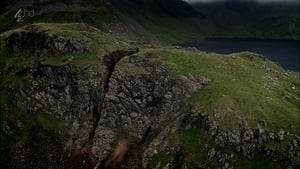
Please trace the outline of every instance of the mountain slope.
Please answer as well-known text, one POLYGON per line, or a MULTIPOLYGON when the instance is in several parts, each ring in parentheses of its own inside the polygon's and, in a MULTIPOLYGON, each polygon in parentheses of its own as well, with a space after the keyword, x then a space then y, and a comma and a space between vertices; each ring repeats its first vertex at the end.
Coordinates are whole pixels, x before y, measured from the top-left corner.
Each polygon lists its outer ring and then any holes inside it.
POLYGON ((228 55, 209 54, 195 50, 170 47, 161 47, 144 44, 134 44, 116 38, 88 25, 80 23, 36 23, 1 34, 1 103, 0 162, 4 168, 95 168, 99 169, 124 168, 136 169, 147 168, 218 168, 224 166, 238 168, 281 168, 288 167, 299 168, 299 108, 299 74, 285 71, 276 64, 259 55, 247 52, 228 55), (32 44, 33 48, 25 45, 32 44))
POLYGON ((109 1, 98 1, 94 6, 92 1, 70 1, 68 4, 62 1, 43 3, 34 3, 30 5, 26 4, 24 8, 35 11, 36 16, 32 17, 25 17, 23 22, 17 23, 13 17, 20 7, 13 6, 10 10, 1 16, 1 31, 7 30, 7 29, 24 25, 28 23, 39 22, 83 22, 88 23, 106 32, 109 32, 117 36, 137 40, 141 40, 153 42, 164 42, 175 43, 193 39, 200 39, 210 32, 206 31, 210 25, 208 21, 204 19, 202 14, 193 9, 191 6, 184 2, 179 0, 174 1, 160 0, 143 1, 127 0, 118 1, 113 0, 109 1))
POLYGON ((297 6, 269 4, 259 5, 255 3, 245 2, 208 3, 200 3, 191 5, 179 0, 143 0, 139 1, 135 0, 119 0, 99 1, 87 0, 77 1, 73 0, 61 1, 46 1, 46 3, 37 2, 27 1, 16 1, 14 6, 5 7, 8 11, 0 16, 1 32, 9 29, 36 22, 83 22, 88 23, 106 32, 110 32, 116 36, 134 40, 145 41, 156 43, 181 43, 185 41, 199 40, 208 37, 247 38, 270 39, 299 39, 299 12, 297 6), (36 16, 32 17, 25 17, 21 23, 17 23, 13 15, 21 8, 28 10, 34 10, 36 16))

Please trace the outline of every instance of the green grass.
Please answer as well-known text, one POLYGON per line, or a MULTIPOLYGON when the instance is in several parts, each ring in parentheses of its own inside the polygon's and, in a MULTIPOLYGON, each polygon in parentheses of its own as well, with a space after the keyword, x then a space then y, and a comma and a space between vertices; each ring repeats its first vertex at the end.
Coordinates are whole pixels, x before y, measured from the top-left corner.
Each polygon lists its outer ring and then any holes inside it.
POLYGON ((31 62, 31 58, 19 57, 12 57, 8 58, 2 58, 6 61, 2 61, 5 63, 5 66, 1 67, 1 84, 3 87, 16 88, 22 84, 23 82, 23 80, 21 79, 25 78, 26 75, 19 75, 19 73, 22 74, 21 72, 25 69, 29 68, 30 62, 31 62))
POLYGON ((1 34, 3 38, 7 37, 14 32, 29 31, 27 30, 33 28, 38 30, 36 31, 44 32, 49 36, 65 36, 72 39, 78 39, 83 40, 87 43, 90 48, 91 51, 101 52, 103 53, 113 49, 122 48, 128 46, 127 42, 123 41, 125 40, 115 38, 110 35, 104 33, 98 29, 95 28, 84 23, 51 23, 39 22, 41 23, 36 23, 19 28, 8 31, 1 34))
POLYGON ((90 47, 89 51, 81 53, 69 53, 58 56, 47 56, 43 58, 45 63, 51 64, 58 65, 64 62, 69 59, 72 59, 71 63, 73 63, 80 66, 84 66, 92 64, 96 64, 100 63, 101 56, 109 52, 114 50, 126 48, 130 46, 128 43, 123 40, 114 38, 112 36, 108 35, 97 29, 82 23, 66 23, 62 24, 58 23, 40 23, 37 25, 41 26, 41 29, 47 29, 49 33, 54 34, 63 34, 69 36, 73 36, 74 38, 85 39, 89 42, 90 47))
MULTIPOLYGON (((56 65, 61 65, 66 63, 69 59, 72 60, 68 63, 72 63, 78 66, 85 66, 95 64, 99 65, 101 56, 109 52, 114 50, 127 48, 131 46, 125 40, 115 38, 110 35, 106 34, 99 30, 86 24, 82 23, 36 23, 31 25, 5 32, 1 34, 2 40, 10 35, 14 32, 26 31, 32 27, 39 31, 44 32, 50 36, 64 36, 73 39, 84 40, 89 48, 88 51, 80 53, 68 53, 57 56, 49 55, 41 57, 42 63, 56 65)), ((28 65, 31 61, 32 58, 28 57, 21 56, 13 58, 9 58, 9 56, 4 60, 7 62, 6 67, 10 65, 17 67, 28 65)))
POLYGON ((294 164, 297 166, 300 166, 300 163, 299 158, 296 157, 298 156, 294 156, 286 152, 287 146, 288 148, 291 143, 292 143, 295 138, 295 137, 291 135, 287 135, 289 136, 286 136, 284 140, 280 142, 270 142, 266 144, 266 147, 271 149, 276 150, 274 151, 278 154, 282 154, 294 164))
POLYGON ((38 113, 34 115, 30 117, 30 118, 26 124, 21 130, 17 131, 13 137, 16 141, 22 140, 26 140, 29 134, 31 127, 35 125, 39 125, 43 127, 45 129, 53 131, 59 134, 66 134, 67 132, 68 123, 65 121, 60 120, 50 115, 43 113, 38 113))
POLYGON ((10 136, 6 135, 1 129, 0 136, 0 147, 5 147, 5 146, 13 144, 20 141, 25 142, 27 139, 29 135, 31 127, 35 125, 39 125, 45 129, 53 131, 57 134, 57 136, 61 137, 67 133, 69 127, 69 123, 55 118, 50 115, 43 113, 37 113, 31 116, 30 116, 28 120, 24 123, 25 125, 10 136))
MULTIPOLYGON (((188 168, 193 168, 201 166, 205 168, 217 168, 224 167, 217 160, 216 158, 209 158, 207 150, 204 150, 204 147, 206 144, 210 146, 215 148, 215 151, 219 151, 234 155, 233 161, 231 161, 230 166, 239 169, 279 169, 283 168, 282 163, 278 162, 272 160, 260 153, 255 154, 255 156, 251 159, 245 158, 240 156, 236 154, 233 147, 221 147, 217 146, 214 142, 214 138, 209 135, 206 130, 200 129, 181 129, 180 132, 171 132, 167 137, 168 141, 168 145, 175 147, 181 146, 185 157, 186 164, 188 168)), ((155 162, 162 161, 166 158, 164 153, 160 152, 158 155, 154 156, 155 162)))
POLYGON ((239 169, 283 169, 284 167, 278 162, 273 161, 267 157, 261 154, 256 154, 251 160, 247 159, 243 160, 237 164, 236 168, 239 169))
POLYGON ((164 152, 161 151, 151 157, 150 162, 149 160, 149 165, 154 168, 155 167, 160 163, 161 166, 164 166, 171 162, 172 162, 173 157, 170 155, 168 155, 164 152))
MULTIPOLYGON (((286 129, 295 133, 299 133, 299 73, 291 73, 286 77, 285 71, 273 62, 267 60, 266 62, 259 56, 253 53, 245 52, 226 56, 211 53, 195 52, 171 49, 150 49, 147 51, 160 57, 168 66, 174 75, 186 75, 191 74, 201 76, 205 76, 212 81, 203 89, 195 93, 190 100, 200 111, 208 112, 212 119, 218 122, 223 129, 239 127, 238 126, 242 119, 246 119, 251 127, 257 127, 259 121, 263 121, 267 122, 267 127, 272 130, 286 129), (221 117, 214 116, 217 112, 221 117), (289 99, 283 97, 287 95, 289 99)), ((147 54, 146 50, 142 53, 147 54)))
POLYGON ((65 64, 67 63, 71 63, 81 67, 83 66, 87 66, 92 64, 96 64, 100 66, 100 58, 94 53, 89 52, 86 52, 82 53, 69 53, 57 56, 49 56, 43 57, 42 62, 42 64, 48 64, 56 66, 60 66, 65 64))
POLYGON ((168 145, 176 147, 181 146, 183 152, 185 156, 185 160, 188 167, 189 168, 193 168, 201 166, 205 166, 205 168, 216 168, 221 167, 219 163, 214 158, 210 159, 209 158, 205 149, 204 151, 204 147, 206 144, 213 147, 218 151, 220 150, 224 152, 233 152, 230 148, 224 149, 226 148, 219 148, 214 142, 214 138, 209 135, 208 134, 204 129, 196 128, 198 129, 181 129, 180 132, 171 132, 167 137, 168 141, 168 145))
MULTIPOLYGON (((197 128, 193 129, 181 129, 178 131, 173 131, 169 133, 167 137, 168 145, 172 147, 180 147, 185 156, 185 163, 188 168, 193 168, 201 166, 205 168, 219 168, 224 166, 218 162, 216 158, 209 158, 207 149, 205 151, 205 145, 207 145, 211 148, 208 149, 214 148, 216 152, 219 151, 225 153, 234 155, 234 159, 230 162, 230 166, 239 169, 268 169, 270 168, 279 169, 283 168, 282 163, 278 162, 272 160, 260 153, 255 154, 252 159, 245 158, 240 156, 235 152, 233 147, 219 147, 214 141, 214 137, 210 136, 204 129, 197 128)), ((172 160, 171 156, 167 155, 167 153, 160 149, 159 153, 153 156, 150 162, 150 166, 156 166, 160 161, 163 165, 172 160)))

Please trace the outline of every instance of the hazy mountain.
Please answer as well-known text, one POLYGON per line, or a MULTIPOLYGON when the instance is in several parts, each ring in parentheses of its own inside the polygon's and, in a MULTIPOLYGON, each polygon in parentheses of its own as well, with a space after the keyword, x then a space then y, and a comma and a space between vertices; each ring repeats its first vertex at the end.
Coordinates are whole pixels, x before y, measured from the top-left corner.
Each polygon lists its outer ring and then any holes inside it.
POLYGON ((299 5, 293 5, 273 3, 267 3, 263 4, 254 2, 230 1, 225 2, 207 3, 196 3, 192 5, 200 11, 211 20, 213 21, 216 26, 217 30, 217 36, 238 37, 244 37, 267 38, 273 39, 280 38, 286 38, 299 39, 299 5))
POLYGON ((85 22, 97 27, 106 32, 109 32, 117 36, 155 42, 162 41, 174 43, 195 39, 199 39, 212 33, 211 29, 206 27, 211 27, 210 21, 205 20, 202 13, 196 10, 186 2, 179 0, 111 0, 107 1, 87 0, 68 0, 60 1, 56 0, 43 2, 37 1, 29 1, 15 1, 15 5, 11 5, 5 8, 9 11, 2 14, 0 21, 1 25, 1 31, 39 21, 46 22, 85 22), (14 17, 15 13, 22 8, 35 9, 35 17, 25 17, 23 22, 17 23, 14 17))
POLYGON ((62 0, 35 1, 28 0, 26 1, 15 1, 13 5, 6 3, 9 1, 3 1, 2 14, 0 20, 2 32, 8 29, 39 21, 48 22, 85 22, 97 27, 106 32, 109 32, 117 36, 154 42, 165 41, 163 42, 175 43, 200 39, 208 37, 248 38, 277 39, 299 39, 299 16, 297 6, 277 4, 262 4, 247 2, 240 2, 234 1, 214 3, 194 3, 192 5, 180 0, 62 0), (21 8, 26 9, 35 9, 35 17, 25 17, 23 23, 17 23, 14 17, 15 13, 21 8))

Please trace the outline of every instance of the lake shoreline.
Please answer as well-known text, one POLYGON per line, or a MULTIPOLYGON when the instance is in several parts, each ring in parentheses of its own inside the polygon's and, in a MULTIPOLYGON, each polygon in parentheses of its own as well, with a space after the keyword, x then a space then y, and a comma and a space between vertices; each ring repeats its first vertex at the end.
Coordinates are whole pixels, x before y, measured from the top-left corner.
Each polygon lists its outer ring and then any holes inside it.
POLYGON ((300 45, 300 40, 275 40, 247 38, 208 38, 204 40, 195 41, 181 44, 181 46, 186 47, 194 47, 202 51, 207 52, 212 52, 222 54, 229 54, 241 52, 246 51, 257 53, 264 56, 268 59, 278 63, 282 67, 286 70, 290 70, 292 71, 299 72, 300 66, 299 67, 300 57, 300 50, 299 43, 300 45))

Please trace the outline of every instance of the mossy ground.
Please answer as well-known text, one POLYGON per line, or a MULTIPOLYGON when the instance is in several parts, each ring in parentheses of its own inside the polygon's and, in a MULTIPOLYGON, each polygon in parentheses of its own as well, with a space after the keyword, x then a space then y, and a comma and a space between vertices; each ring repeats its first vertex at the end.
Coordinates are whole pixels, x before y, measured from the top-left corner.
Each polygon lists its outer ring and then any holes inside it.
MULTIPOLYGON (((275 63, 268 60, 259 55, 248 52, 236 53, 229 55, 223 55, 212 53, 169 48, 145 49, 141 50, 140 54, 146 56, 158 56, 169 68, 171 73, 175 76, 192 74, 209 78, 211 81, 207 86, 194 94, 190 100, 193 105, 202 112, 207 112, 211 120, 218 122, 220 128, 225 130, 228 129, 238 128, 242 119, 246 119, 250 128, 256 128, 262 121, 266 122, 268 130, 277 132, 282 129, 299 134, 299 90, 300 84, 299 73, 293 72, 287 72, 275 63)), ((281 162, 275 162, 261 154, 255 155, 253 159, 241 158, 231 147, 222 148, 215 145, 214 140, 207 132, 201 129, 186 129, 179 132, 171 133, 168 137, 169 144, 175 146, 181 145, 185 154, 188 167, 204 166, 206 168, 218 168, 223 167, 214 159, 209 159, 206 152, 203 150, 205 144, 212 146, 223 152, 231 153, 238 157, 238 161, 232 164, 235 168, 243 169, 262 168, 282 168, 281 162)), ((165 161, 166 157, 161 155, 165 152, 161 152, 154 156, 157 164, 160 160, 165 161)))
POLYGON ((220 127, 224 129, 231 128, 237 128, 242 119, 247 120, 250 127, 257 127, 258 123, 263 121, 267 123, 267 128, 273 131, 284 129, 295 133, 299 133, 299 89, 300 85, 299 74, 294 72, 287 72, 281 68, 275 63, 263 58, 256 54, 248 52, 238 53, 227 55, 221 55, 217 54, 164 48, 165 49, 155 49, 143 50, 142 54, 146 55, 148 53, 159 56, 162 61, 166 63, 174 75, 186 75, 191 74, 200 76, 204 76, 212 80, 205 88, 195 93, 190 100, 200 111, 209 113, 210 117, 219 123, 220 127))
MULTIPOLYGON (((260 153, 255 154, 252 159, 247 159, 249 158, 239 156, 233 149, 232 147, 221 147, 217 146, 214 142, 214 138, 208 134, 205 130, 201 129, 182 129, 170 133, 167 137, 167 141, 169 146, 177 147, 181 146, 181 150, 184 154, 185 163, 186 167, 191 168, 195 168, 200 167, 210 169, 221 168, 225 166, 218 162, 217 158, 212 158, 208 156, 208 150, 204 149, 207 144, 210 148, 214 147, 216 151, 221 151, 221 152, 234 155, 233 163, 229 164, 233 167, 239 169, 279 169, 283 168, 282 164, 278 161, 274 161, 260 153)), ((162 167, 173 161, 173 156, 170 154, 168 154, 162 150, 153 156, 149 162, 149 165, 153 167, 157 166, 160 163, 162 167)))
MULTIPOLYGON (((32 126, 37 125, 47 130, 52 131, 55 133, 58 138, 63 139, 70 127, 70 123, 69 123, 65 121, 59 120, 52 116, 44 113, 39 113, 32 115, 27 119, 24 121, 24 125, 22 122, 22 126, 11 135, 6 135, 1 129, 0 136, 0 146, 1 148, 21 141, 21 142, 25 142, 27 139, 31 130, 32 126)), ((8 117, 6 117, 6 120, 9 120, 8 117)))
POLYGON ((166 154, 166 152, 161 151, 151 157, 150 161, 149 162, 149 166, 150 166, 154 168, 155 167, 160 163, 161 166, 164 166, 171 162, 172 162, 173 158, 171 155, 166 154))
POLYGON ((271 159, 261 154, 257 154, 251 159, 245 159, 237 163, 235 168, 240 169, 280 169, 284 168, 282 164, 278 162, 274 161, 271 159))

